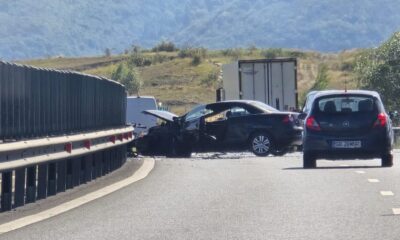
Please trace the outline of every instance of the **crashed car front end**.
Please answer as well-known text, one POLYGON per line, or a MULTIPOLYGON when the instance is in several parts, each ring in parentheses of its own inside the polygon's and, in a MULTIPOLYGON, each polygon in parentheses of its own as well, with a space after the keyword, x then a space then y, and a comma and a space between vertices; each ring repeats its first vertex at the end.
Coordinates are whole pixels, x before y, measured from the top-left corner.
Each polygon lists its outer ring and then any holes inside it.
POLYGON ((172 154, 174 141, 177 137, 180 130, 179 123, 179 119, 176 115, 169 112, 156 110, 148 110, 143 113, 151 115, 160 119, 163 123, 157 126, 153 127, 149 129, 147 134, 140 136, 135 139, 134 144, 136 151, 142 155, 149 156, 164 156, 172 154))

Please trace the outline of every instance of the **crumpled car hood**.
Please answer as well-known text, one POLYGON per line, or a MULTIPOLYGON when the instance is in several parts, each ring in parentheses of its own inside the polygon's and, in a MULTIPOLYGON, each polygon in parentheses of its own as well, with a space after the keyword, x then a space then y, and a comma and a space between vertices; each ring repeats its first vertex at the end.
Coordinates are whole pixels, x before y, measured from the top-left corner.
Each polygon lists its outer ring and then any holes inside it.
POLYGON ((155 110, 146 110, 142 113, 154 116, 168 122, 173 122, 173 118, 178 116, 172 113, 167 111, 155 110))

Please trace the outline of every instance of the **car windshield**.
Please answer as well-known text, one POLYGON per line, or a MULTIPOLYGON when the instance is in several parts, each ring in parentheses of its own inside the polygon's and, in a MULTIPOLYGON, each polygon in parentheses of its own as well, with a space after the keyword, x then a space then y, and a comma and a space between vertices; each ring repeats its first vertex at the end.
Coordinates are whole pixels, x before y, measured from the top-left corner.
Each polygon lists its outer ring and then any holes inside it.
POLYGON ((313 93, 309 93, 306 100, 303 110, 304 113, 308 113, 310 110, 312 106, 313 101, 317 93, 318 92, 311 92, 313 93))
POLYGON ((333 114, 352 113, 357 113, 361 112, 368 113, 372 112, 376 109, 373 98, 368 96, 334 96, 332 97, 325 97, 318 99, 314 106, 318 112, 323 113, 333 114))
POLYGON ((271 113, 276 112, 280 112, 280 111, 262 102, 256 101, 252 101, 254 102, 250 102, 250 104, 266 112, 271 113))
POLYGON ((198 106, 193 109, 184 116, 185 120, 185 121, 189 121, 197 119, 201 117, 212 113, 213 111, 211 109, 207 109, 206 106, 207 105, 201 105, 199 106, 198 106))

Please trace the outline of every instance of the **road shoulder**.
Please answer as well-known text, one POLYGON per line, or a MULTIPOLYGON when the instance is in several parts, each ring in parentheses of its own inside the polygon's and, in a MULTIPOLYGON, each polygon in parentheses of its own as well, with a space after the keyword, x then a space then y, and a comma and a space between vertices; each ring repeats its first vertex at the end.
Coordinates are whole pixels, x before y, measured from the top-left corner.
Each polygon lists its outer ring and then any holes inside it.
POLYGON ((60 194, 44 199, 9 212, 0 213, 0 233, 6 232, 34 223, 62 213, 77 207, 109 194, 144 178, 150 173, 154 166, 154 159, 128 159, 127 163, 119 169, 103 177, 79 186, 60 194))

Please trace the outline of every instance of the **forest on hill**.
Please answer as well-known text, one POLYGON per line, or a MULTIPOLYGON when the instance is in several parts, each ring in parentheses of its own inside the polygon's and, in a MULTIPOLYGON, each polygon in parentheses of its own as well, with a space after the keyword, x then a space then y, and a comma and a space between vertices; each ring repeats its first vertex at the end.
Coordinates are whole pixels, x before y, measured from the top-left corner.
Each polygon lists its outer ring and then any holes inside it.
POLYGON ((331 1, 309 0, 254 0, 250 1, 236 0, 143 0, 121 1, 91 0, 82 1, 70 0, 53 1, 49 0, 30 1, 25 0, 0 2, 0 59, 10 60, 40 58, 54 56, 83 56, 102 55, 107 48, 111 53, 120 53, 134 44, 148 48, 163 40, 169 40, 181 47, 202 47, 218 49, 255 46, 261 48, 291 48, 324 51, 338 51, 346 49, 375 47, 379 45, 395 31, 399 29, 400 23, 400 0, 355 0, 351 1, 337 0, 331 1))

